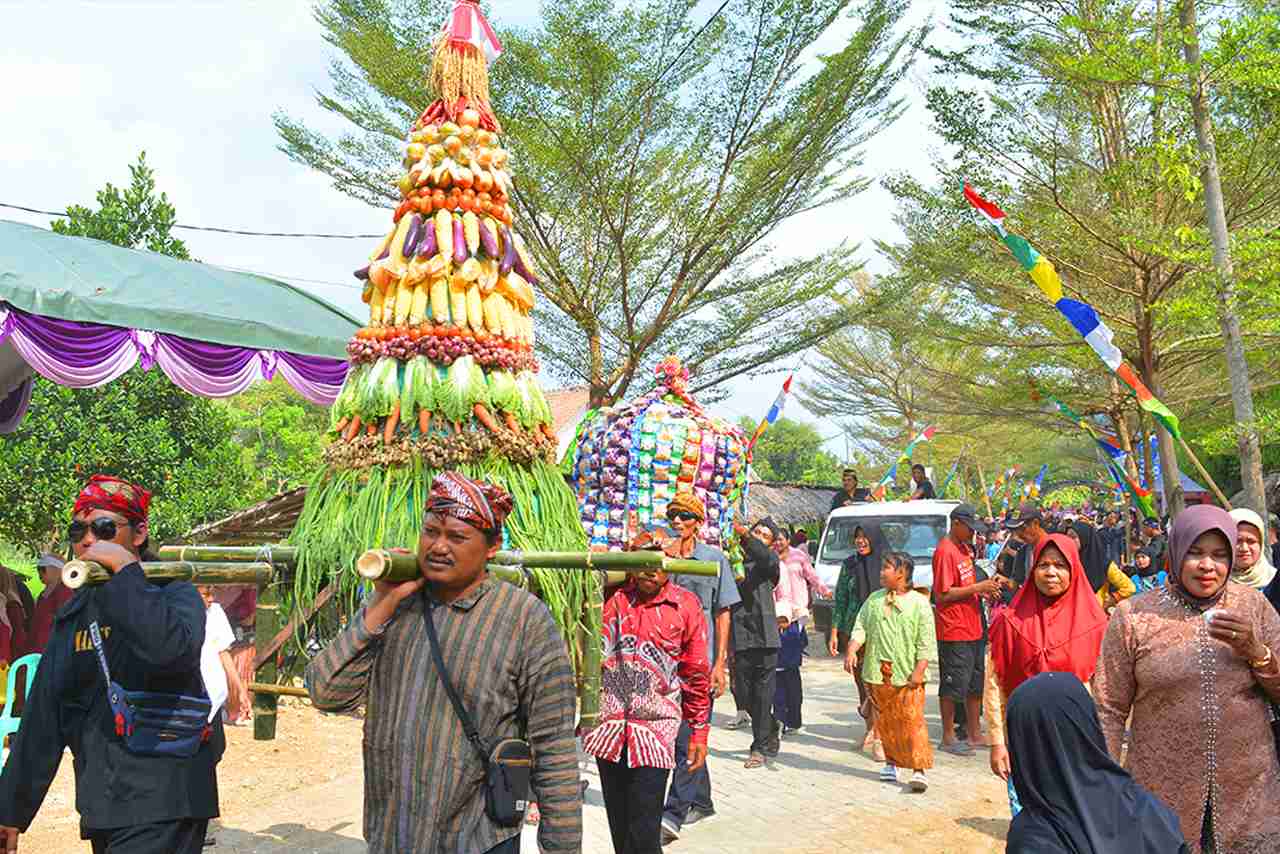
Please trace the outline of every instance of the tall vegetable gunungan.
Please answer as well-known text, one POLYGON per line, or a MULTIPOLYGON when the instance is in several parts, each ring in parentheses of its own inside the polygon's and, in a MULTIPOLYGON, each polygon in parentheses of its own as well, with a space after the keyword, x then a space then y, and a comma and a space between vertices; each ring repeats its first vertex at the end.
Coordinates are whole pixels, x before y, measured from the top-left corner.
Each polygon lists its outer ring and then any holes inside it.
MULTIPOLYGON (((359 553, 372 547, 415 547, 427 488, 435 474, 447 468, 499 483, 512 493, 517 504, 504 529, 505 545, 517 549, 586 550, 573 494, 554 465, 557 446, 549 405, 538 382, 531 315, 538 278, 531 258, 512 228, 510 158, 500 144, 501 128, 489 105, 487 66, 502 50, 476 3, 459 0, 437 41, 428 83, 436 98, 413 125, 405 142, 404 172, 397 183, 402 199, 391 218, 391 227, 355 275, 364 282, 363 300, 370 306, 369 324, 350 341, 351 370, 331 413, 332 442, 325 452, 325 465, 308 490, 305 507, 291 538, 300 550, 294 606, 305 607, 332 580, 353 604, 356 578, 347 571, 359 553)), ((583 602, 597 582, 594 576, 564 577, 541 584, 541 593, 572 645, 582 620, 583 602)))

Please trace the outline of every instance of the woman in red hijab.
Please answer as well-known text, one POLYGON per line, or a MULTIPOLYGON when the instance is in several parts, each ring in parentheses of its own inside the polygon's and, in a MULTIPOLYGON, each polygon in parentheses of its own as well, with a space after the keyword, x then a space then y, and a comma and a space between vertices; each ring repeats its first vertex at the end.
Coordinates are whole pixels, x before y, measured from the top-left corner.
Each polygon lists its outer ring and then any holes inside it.
MULTIPOLYGON (((1031 584, 1023 584, 1007 608, 999 610, 990 625, 984 702, 991 738, 990 762, 993 773, 1009 782, 1010 762, 1004 734, 1008 696, 1025 680, 1044 672, 1064 672, 1074 674, 1086 687, 1093 674, 1108 619, 1089 583, 1074 540, 1063 534, 1049 534, 1037 545, 1032 558, 1031 584)), ((1010 783, 1010 795, 1015 815, 1018 809, 1016 795, 1010 783)))

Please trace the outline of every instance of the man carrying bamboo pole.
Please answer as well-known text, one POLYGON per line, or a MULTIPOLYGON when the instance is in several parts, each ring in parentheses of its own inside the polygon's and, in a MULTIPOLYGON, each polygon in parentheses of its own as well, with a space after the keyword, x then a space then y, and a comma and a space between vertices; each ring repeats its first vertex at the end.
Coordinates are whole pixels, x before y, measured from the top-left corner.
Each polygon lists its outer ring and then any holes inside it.
MULTIPOLYGON (((727 662, 730 633, 730 608, 741 601, 730 563, 724 552, 699 540, 699 534, 706 518, 705 503, 691 492, 679 492, 668 505, 667 520, 676 538, 653 535, 653 540, 669 557, 711 561, 719 563, 719 575, 714 577, 684 576, 676 582, 697 597, 701 606, 708 640, 708 658, 711 663, 711 702, 724 694, 728 684, 727 662)), ((676 840, 684 825, 715 814, 709 770, 705 762, 697 769, 690 769, 689 752, 692 730, 688 722, 682 719, 675 744, 675 763, 662 819, 662 836, 664 844, 676 840)), ((632 546, 643 546, 640 537, 632 546)))
POLYGON ((113 477, 95 475, 76 500, 68 536, 78 558, 98 563, 113 574, 107 583, 82 590, 58 613, 0 781, 0 836, 5 854, 17 851, 18 835, 28 828, 54 778, 65 746, 72 748, 76 773, 76 804, 81 814, 81 837, 91 841, 94 854, 193 854, 202 851, 209 819, 219 815, 215 768, 225 748, 221 723, 201 724, 180 738, 186 756, 162 746, 146 748, 128 732, 120 710, 112 711, 118 685, 133 700, 164 703, 166 716, 177 701, 201 700, 206 696, 199 669, 205 622, 204 606, 194 586, 182 581, 159 586, 147 582, 139 562, 147 548, 150 492, 113 477), (109 669, 111 687, 103 669, 109 669))
POLYGON ((502 525, 513 504, 504 490, 446 471, 432 482, 416 557, 423 577, 405 582, 376 582, 374 594, 342 634, 306 668, 306 685, 317 709, 344 713, 366 704, 364 731, 364 834, 371 854, 449 854, 479 852, 517 854, 520 827, 499 825, 487 812, 484 785, 486 766, 479 744, 469 741, 441 678, 451 681, 484 746, 502 739, 526 738, 533 750, 530 799, 540 806, 539 844, 544 852, 581 850, 581 797, 574 736, 575 688, 566 646, 547 607, 524 589, 492 579, 485 567, 501 546, 502 525), (432 620, 446 674, 437 670, 425 620, 432 620))

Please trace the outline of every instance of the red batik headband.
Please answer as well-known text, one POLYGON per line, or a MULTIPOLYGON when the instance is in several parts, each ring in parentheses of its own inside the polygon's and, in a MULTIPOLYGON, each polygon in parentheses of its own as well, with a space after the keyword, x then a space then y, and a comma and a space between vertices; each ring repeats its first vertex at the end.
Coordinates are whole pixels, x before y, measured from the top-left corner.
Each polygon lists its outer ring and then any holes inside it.
POLYGON ((513 507, 512 499, 501 487, 485 482, 474 481, 456 472, 451 471, 440 474, 433 480, 424 512, 453 517, 483 531, 499 531, 513 507))
POLYGON ((73 511, 76 515, 95 509, 101 509, 121 515, 134 525, 147 521, 151 493, 141 487, 111 476, 103 475, 94 475, 84 487, 76 500, 73 511))

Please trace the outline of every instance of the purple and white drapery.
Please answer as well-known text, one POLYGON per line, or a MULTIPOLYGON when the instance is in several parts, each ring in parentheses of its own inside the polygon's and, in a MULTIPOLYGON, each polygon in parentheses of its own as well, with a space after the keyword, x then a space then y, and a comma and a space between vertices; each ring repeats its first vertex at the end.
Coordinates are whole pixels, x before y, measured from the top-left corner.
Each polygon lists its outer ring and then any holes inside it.
MULTIPOLYGON (((138 363, 147 371, 156 365, 180 388, 203 397, 227 397, 241 392, 258 380, 271 380, 278 371, 304 398, 321 405, 331 405, 341 389, 349 364, 344 360, 204 342, 176 335, 33 315, 0 303, 0 356, 7 345, 34 371, 56 383, 75 388, 96 387, 116 379, 138 363)), ((0 433, 14 431, 25 413, 31 395, 32 377, 27 377, 13 389, 0 388, 0 433)))

